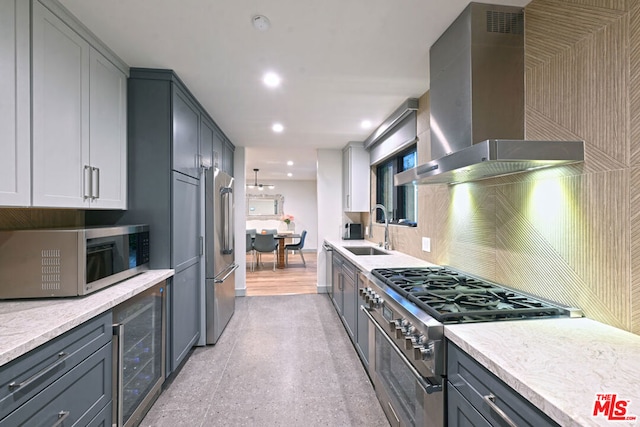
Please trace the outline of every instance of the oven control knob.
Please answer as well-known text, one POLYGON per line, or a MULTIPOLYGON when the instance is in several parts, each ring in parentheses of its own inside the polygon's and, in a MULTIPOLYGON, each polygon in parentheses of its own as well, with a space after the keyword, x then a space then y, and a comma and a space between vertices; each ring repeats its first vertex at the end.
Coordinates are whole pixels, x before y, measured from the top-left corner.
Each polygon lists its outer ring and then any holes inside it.
POLYGON ((409 336, 405 337, 405 349, 407 350, 411 350, 416 344, 416 337, 414 336, 409 336))
POLYGON ((416 334, 417 332, 417 328, 414 326, 410 324, 407 324, 409 325, 405 327, 405 335, 408 337, 410 337, 416 334))
POLYGON ((396 328, 395 331, 395 338, 398 339, 402 339, 404 337, 404 333, 402 329, 403 328, 396 328))
POLYGON ((433 349, 428 347, 416 346, 414 346, 414 359, 417 360, 427 360, 433 358, 433 349))

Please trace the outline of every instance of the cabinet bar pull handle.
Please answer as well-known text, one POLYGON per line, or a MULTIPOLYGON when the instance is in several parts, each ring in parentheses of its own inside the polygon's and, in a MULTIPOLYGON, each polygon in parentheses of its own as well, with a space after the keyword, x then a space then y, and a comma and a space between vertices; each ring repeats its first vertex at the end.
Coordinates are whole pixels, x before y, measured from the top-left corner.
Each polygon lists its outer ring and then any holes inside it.
POLYGON ((83 197, 85 200, 91 198, 92 184, 92 169, 90 166, 86 165, 84 167, 83 197))
POLYGON ((484 401, 488 404, 491 409, 495 412, 511 427, 518 427, 505 412, 500 408, 499 408, 495 402, 495 395, 491 394, 483 396, 484 401))
POLYGON ((70 355, 65 352, 60 352, 56 361, 47 367, 38 372, 26 380, 20 383, 11 382, 8 386, 10 390, 26 387, 32 383, 53 370, 63 363, 65 359, 70 355))
POLYGON ((70 414, 70 411, 60 411, 57 415, 58 419, 56 423, 51 426, 53 427, 57 427, 61 425, 64 421, 70 414))
POLYGON ((95 167, 92 167, 92 188, 91 192, 93 200, 98 199, 100 196, 100 169, 95 167))

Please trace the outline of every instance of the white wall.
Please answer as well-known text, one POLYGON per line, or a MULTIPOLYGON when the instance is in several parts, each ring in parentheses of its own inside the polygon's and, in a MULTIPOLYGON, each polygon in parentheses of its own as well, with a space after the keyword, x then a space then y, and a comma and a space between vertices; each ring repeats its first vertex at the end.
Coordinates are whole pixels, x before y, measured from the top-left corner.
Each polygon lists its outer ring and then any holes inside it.
MULTIPOLYGON (((272 190, 265 189, 259 192, 256 190, 245 190, 252 194, 281 194, 284 198, 283 210, 284 214, 288 214, 294 216, 295 232, 300 234, 303 230, 307 230, 307 236, 305 241, 304 250, 317 250, 318 246, 318 210, 316 181, 308 180, 269 180, 276 187, 272 190)), ((264 228, 276 228, 280 230, 287 230, 286 224, 280 220, 254 220, 247 217, 246 228, 248 228, 260 230, 264 228)))
POLYGON ((234 154, 234 199, 235 221, 234 225, 235 235, 235 261, 239 266, 235 273, 235 287, 237 296, 246 296, 246 239, 245 235, 246 207, 245 174, 245 148, 236 146, 234 154))
POLYGON ((322 249, 322 243, 324 239, 339 240, 341 236, 343 220, 342 215, 342 150, 318 149, 317 154, 317 190, 318 222, 318 260, 317 267, 318 293, 327 292, 331 278, 326 278, 326 264, 325 255, 322 249))

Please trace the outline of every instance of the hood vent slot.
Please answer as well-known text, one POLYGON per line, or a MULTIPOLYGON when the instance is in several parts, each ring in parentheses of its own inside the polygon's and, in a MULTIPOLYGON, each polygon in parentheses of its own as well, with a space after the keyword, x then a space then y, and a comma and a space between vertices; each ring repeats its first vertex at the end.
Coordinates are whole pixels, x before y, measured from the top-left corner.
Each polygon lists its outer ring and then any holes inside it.
POLYGON ((524 12, 515 12, 517 13, 492 10, 487 10, 486 14, 487 32, 494 33, 513 34, 524 35, 524 12))

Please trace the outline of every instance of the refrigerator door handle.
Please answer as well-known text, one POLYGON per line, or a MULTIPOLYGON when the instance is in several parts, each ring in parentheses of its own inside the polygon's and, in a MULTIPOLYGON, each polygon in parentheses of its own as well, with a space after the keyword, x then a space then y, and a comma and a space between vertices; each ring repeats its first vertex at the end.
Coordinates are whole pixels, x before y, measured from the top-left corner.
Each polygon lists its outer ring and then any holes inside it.
POLYGON ((239 265, 235 263, 230 266, 232 267, 230 271, 220 279, 218 278, 214 278, 214 283, 222 283, 232 274, 239 268, 239 265))
POLYGON ((223 187, 220 191, 222 211, 222 241, 222 254, 229 254, 233 253, 233 211, 232 213, 233 205, 233 189, 230 187, 223 187))

